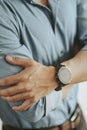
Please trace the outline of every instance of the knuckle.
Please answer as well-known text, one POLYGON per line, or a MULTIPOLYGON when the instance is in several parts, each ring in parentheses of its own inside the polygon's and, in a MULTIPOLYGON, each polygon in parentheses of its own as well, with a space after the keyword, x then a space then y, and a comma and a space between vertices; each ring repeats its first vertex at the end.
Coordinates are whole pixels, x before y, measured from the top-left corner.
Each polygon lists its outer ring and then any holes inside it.
POLYGON ((31 59, 27 60, 26 61, 26 65, 27 67, 31 65, 33 62, 33 60, 31 59))
POLYGON ((28 79, 30 81, 32 81, 33 77, 31 76, 29 76, 28 79))
POLYGON ((19 59, 19 58, 14 56, 13 55, 13 59, 16 63, 19 59))
POLYGON ((13 59, 16 60, 17 60, 17 57, 13 56, 13 59))
POLYGON ((29 87, 27 83, 24 87, 25 91, 28 91, 29 89, 29 87))
POLYGON ((34 96, 31 92, 29 95, 30 98, 33 98, 34 96))
POLYGON ((6 79, 4 79, 2 85, 4 85, 4 86, 8 84, 8 80, 6 79))
POLYGON ((18 97, 18 99, 23 99, 24 98, 24 94, 20 94, 18 97))
POLYGON ((24 87, 18 86, 16 88, 15 86, 15 91, 17 91, 17 93, 18 93, 24 90, 24 87))
POLYGON ((7 95, 11 95, 11 91, 9 90, 7 90, 7 95))
POLYGON ((16 98, 15 97, 11 97, 13 98, 9 100, 12 101, 14 101, 12 102, 16 101, 16 98))
POLYGON ((24 81, 28 79, 28 76, 25 74, 24 73, 21 77, 21 81, 24 81))
POLYGON ((25 91, 32 91, 32 87, 30 86, 29 81, 25 83, 25 91))
POLYGON ((32 102, 35 103, 36 101, 36 97, 34 95, 32 98, 32 102))
POLYGON ((29 98, 29 93, 25 93, 27 94, 23 94, 23 97, 26 98, 24 99, 29 98))
POLYGON ((30 60, 26 61, 26 66, 28 67, 30 65, 29 61, 30 60))
POLYGON ((33 64, 33 60, 31 59, 29 59, 28 63, 32 65, 33 64))

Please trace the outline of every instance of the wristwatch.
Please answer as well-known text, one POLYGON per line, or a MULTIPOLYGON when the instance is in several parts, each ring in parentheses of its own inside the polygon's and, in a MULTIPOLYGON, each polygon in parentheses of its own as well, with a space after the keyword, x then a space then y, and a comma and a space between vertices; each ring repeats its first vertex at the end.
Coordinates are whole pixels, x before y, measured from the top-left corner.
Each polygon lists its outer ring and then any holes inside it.
POLYGON ((56 68, 56 78, 58 83, 58 87, 54 90, 58 91, 62 89, 62 87, 66 86, 67 85, 71 82, 72 78, 72 72, 70 68, 69 67, 62 64, 59 64, 56 68))

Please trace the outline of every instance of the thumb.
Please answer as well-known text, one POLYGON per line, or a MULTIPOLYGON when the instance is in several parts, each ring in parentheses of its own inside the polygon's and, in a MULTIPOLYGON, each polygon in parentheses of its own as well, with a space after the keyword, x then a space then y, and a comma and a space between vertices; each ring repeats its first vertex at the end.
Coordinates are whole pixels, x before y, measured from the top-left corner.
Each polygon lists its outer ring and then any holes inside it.
POLYGON ((32 64, 32 60, 31 59, 27 59, 16 57, 12 57, 8 55, 6 57, 6 61, 11 64, 20 66, 25 67, 27 67, 31 65, 32 64))

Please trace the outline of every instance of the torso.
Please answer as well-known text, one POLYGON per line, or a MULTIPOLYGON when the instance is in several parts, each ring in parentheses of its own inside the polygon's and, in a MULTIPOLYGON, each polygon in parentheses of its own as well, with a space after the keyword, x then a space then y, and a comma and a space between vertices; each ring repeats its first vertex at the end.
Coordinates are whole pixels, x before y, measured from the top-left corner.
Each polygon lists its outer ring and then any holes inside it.
MULTIPOLYGON (((0 12, 1 18, 0 20, 4 23, 1 23, 8 31, 5 32, 5 36, 3 34, 1 39, 3 38, 6 42, 2 42, 0 47, 4 48, 5 46, 5 51, 1 50, 0 54, 10 54, 10 53, 13 55, 22 57, 31 58, 43 64, 48 66, 52 65, 60 59, 64 61, 71 58, 72 56, 74 37, 75 39, 77 28, 76 29, 77 21, 77 0, 67 0, 67 2, 63 0, 46 0, 39 1, 36 1, 41 3, 42 4, 47 5, 46 2, 48 1, 48 4, 50 8, 50 11, 46 8, 34 2, 30 2, 29 0, 0 0, 0 12), (53 14, 53 24, 51 24, 51 20, 50 15, 53 14), (10 51, 6 51, 7 47, 7 44, 8 46, 10 51), (9 37, 7 39, 3 37, 9 37)), ((45 99, 43 98, 35 104, 32 108, 27 110, 27 111, 20 113, 15 112, 15 114, 10 108, 15 105, 17 104, 15 103, 10 103, 9 105, 0 98, 0 118, 2 118, 4 122, 17 127, 28 128, 32 129, 33 128, 38 128, 54 126, 61 124, 67 120, 74 110, 74 107, 77 101, 77 86, 73 87, 68 96, 64 101, 60 103, 56 100, 60 100, 60 96, 59 93, 54 94, 54 92, 45 99), (56 101, 58 106, 57 109, 52 109, 54 108, 56 104, 55 105, 56 101), (54 106, 51 106, 52 104, 48 101, 54 102, 54 106), (38 123, 36 120, 36 116, 38 116, 38 123), (43 118, 42 118, 44 115, 48 115, 43 118), (13 119, 13 121, 11 117, 15 117, 13 119), (47 106, 48 108, 46 112, 46 110, 47 106), (42 119, 40 120, 41 117, 42 119)), ((13 73, 17 73, 19 71, 19 67, 8 67, 8 64, 4 63, 3 59, 4 55, 3 56, 0 60, 0 68, 3 68, 4 64, 6 66, 6 70, 10 70, 8 71, 4 71, 4 73, 3 74, 1 69, 0 71, 1 73, 1 77, 6 76, 5 73, 9 74, 13 73)), ((17 102, 18 106, 21 102, 17 102)))

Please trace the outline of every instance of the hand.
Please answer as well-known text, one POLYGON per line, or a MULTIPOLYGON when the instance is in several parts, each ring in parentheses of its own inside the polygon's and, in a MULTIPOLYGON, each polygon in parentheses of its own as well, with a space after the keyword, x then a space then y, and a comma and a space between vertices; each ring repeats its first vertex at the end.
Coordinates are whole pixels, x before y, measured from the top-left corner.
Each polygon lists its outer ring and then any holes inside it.
POLYGON ((13 110, 18 111, 22 111, 27 109, 34 103, 41 98, 47 95, 53 90, 57 87, 58 83, 56 82, 55 73, 55 67, 51 66, 48 67, 41 64, 31 59, 24 59, 16 57, 13 57, 7 56, 6 59, 10 64, 21 66, 24 68, 20 73, 11 76, 5 77, 7 78, 0 79, 0 86, 12 86, 4 89, 1 89, 0 92, 0 96, 2 96, 2 98, 9 102, 14 102, 22 100, 24 100, 23 104, 19 106, 15 106, 14 105, 13 110))

